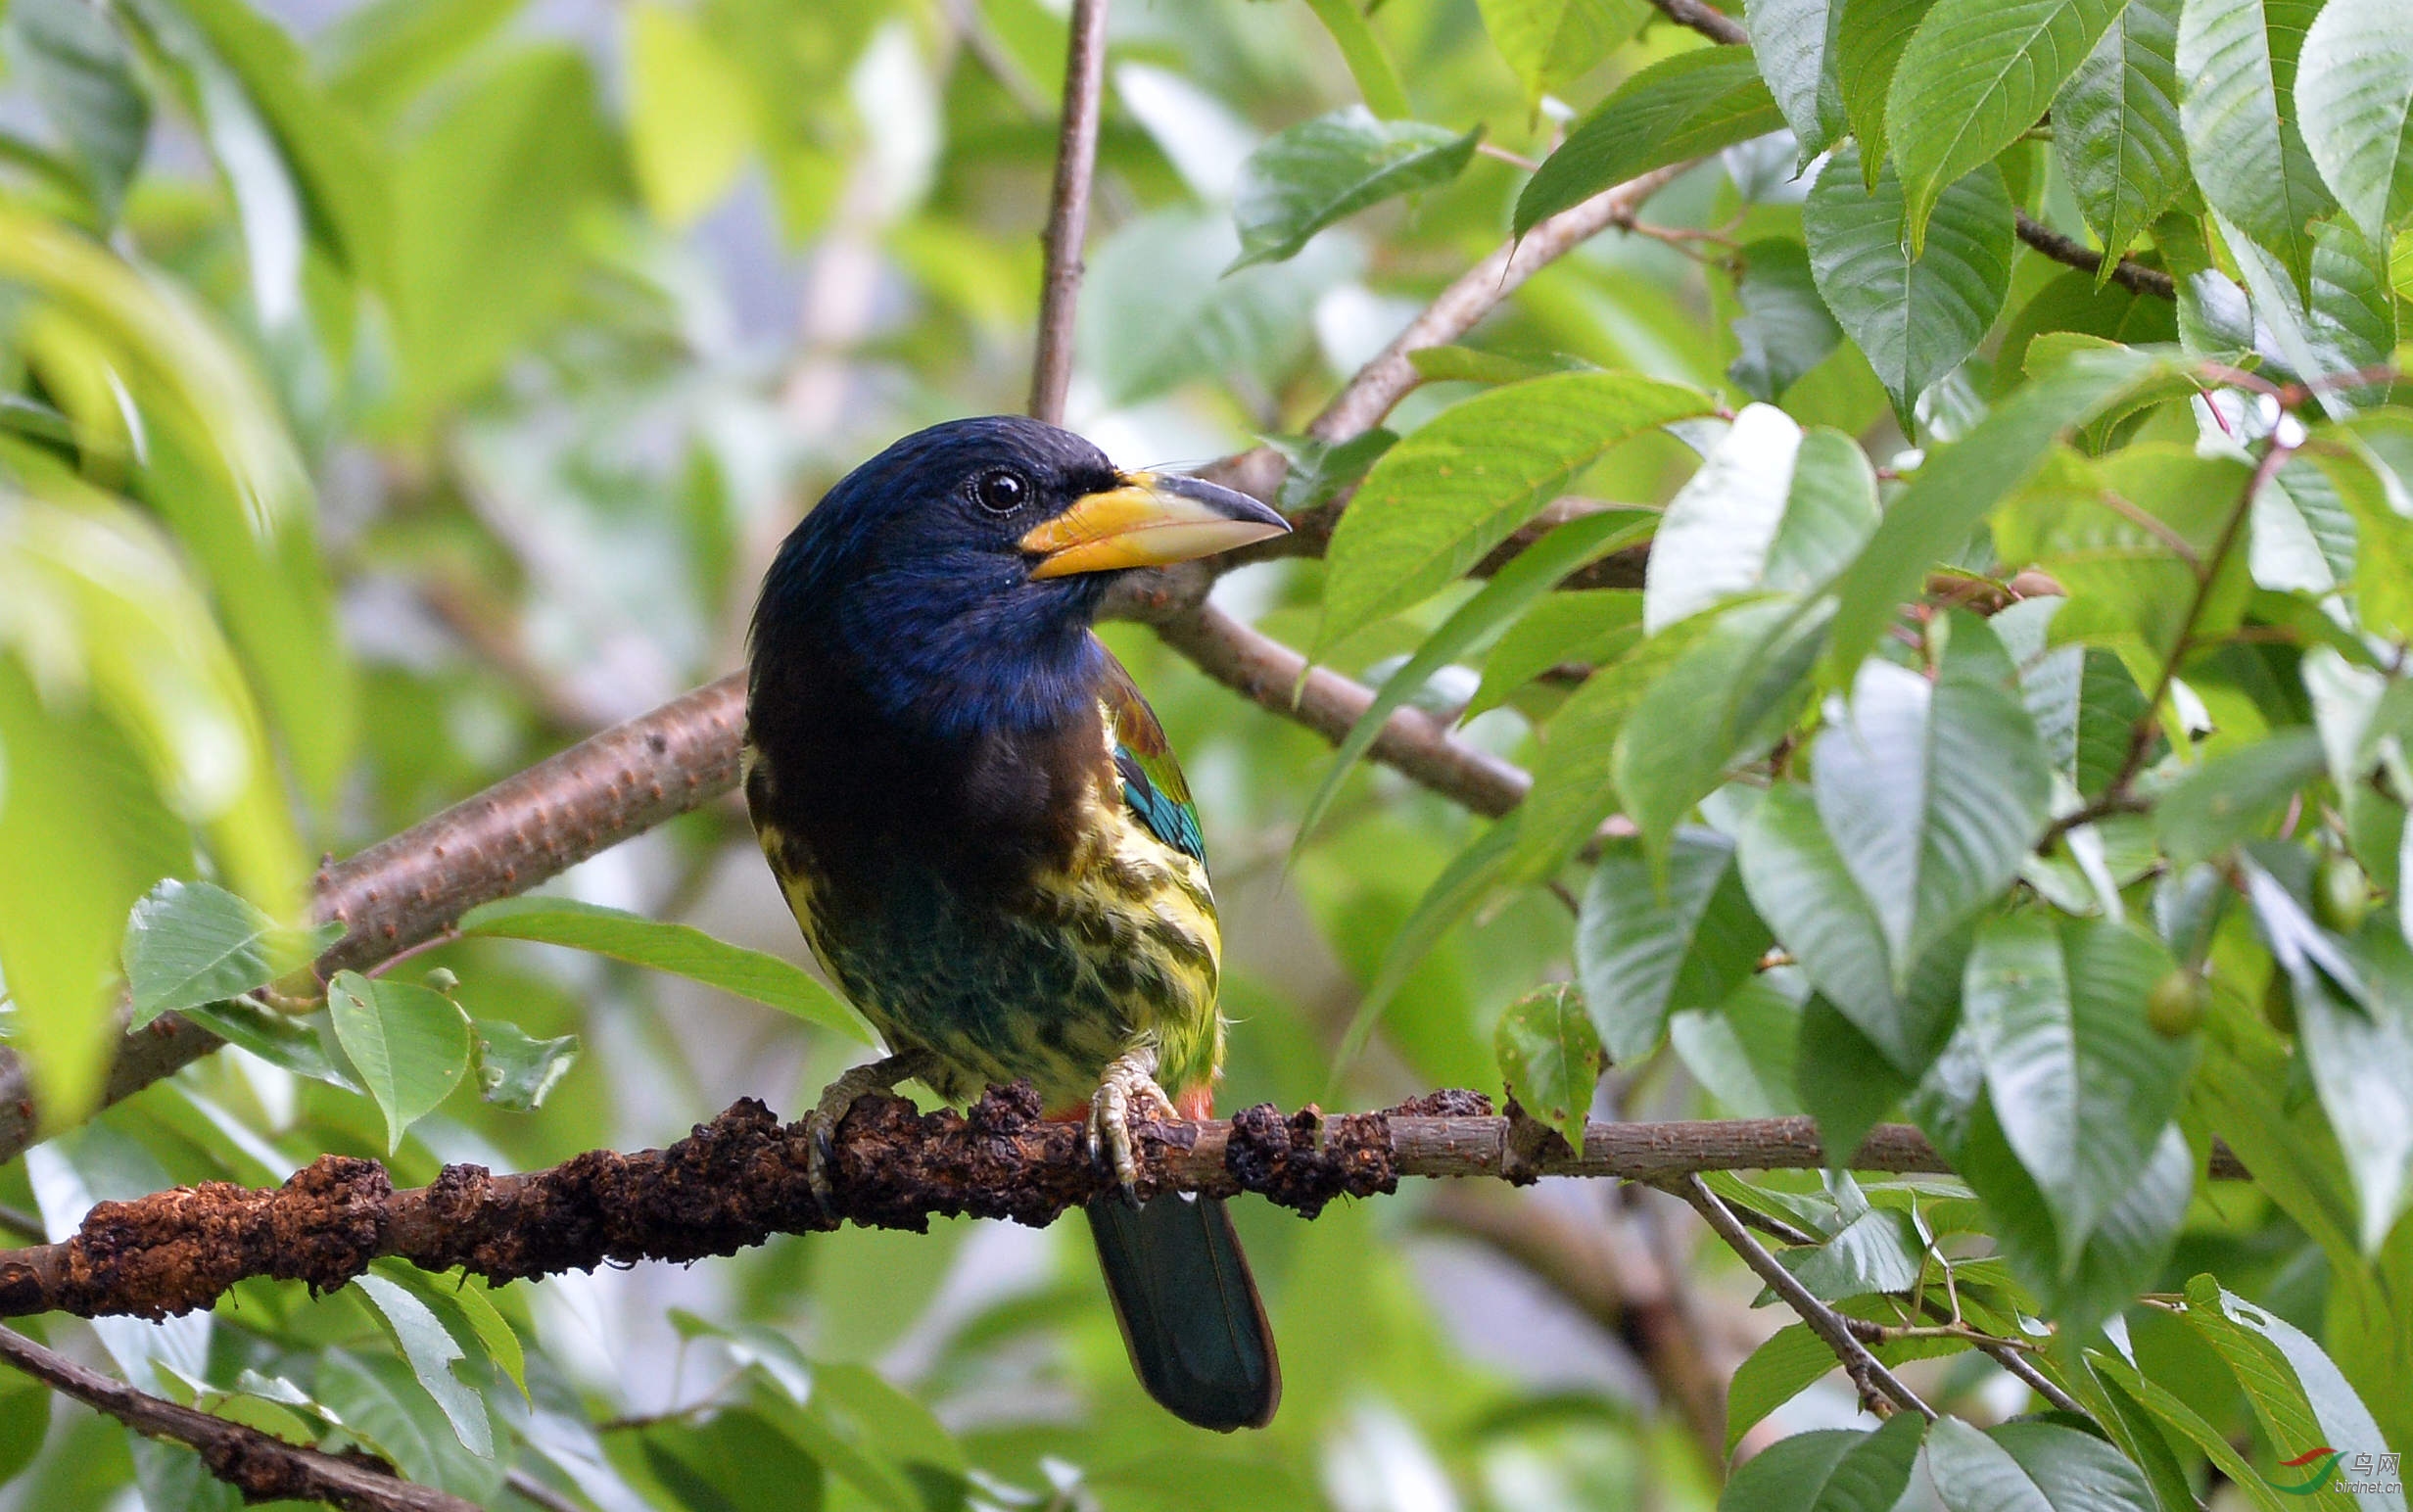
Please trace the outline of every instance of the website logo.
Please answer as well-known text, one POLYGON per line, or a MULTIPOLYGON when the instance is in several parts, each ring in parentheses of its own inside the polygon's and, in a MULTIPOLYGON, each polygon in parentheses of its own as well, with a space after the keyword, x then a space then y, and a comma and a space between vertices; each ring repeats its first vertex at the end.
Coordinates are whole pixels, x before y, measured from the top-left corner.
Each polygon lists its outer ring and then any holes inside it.
POLYGON ((2282 1462, 2281 1469, 2300 1472, 2300 1479, 2284 1480, 2268 1476, 2262 1477, 2273 1488, 2287 1494, 2304 1496, 2316 1494, 2334 1479, 2344 1452, 2325 1446, 2319 1446, 2294 1458, 2282 1462))

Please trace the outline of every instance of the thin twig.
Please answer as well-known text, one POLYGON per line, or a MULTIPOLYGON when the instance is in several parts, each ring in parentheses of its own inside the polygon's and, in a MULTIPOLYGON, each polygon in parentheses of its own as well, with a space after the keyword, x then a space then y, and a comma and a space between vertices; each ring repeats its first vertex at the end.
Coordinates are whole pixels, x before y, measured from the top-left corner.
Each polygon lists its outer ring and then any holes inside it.
POLYGON ((2106 789, 2106 796, 2126 793, 2143 768, 2181 664, 2193 646, 2203 613, 2226 561, 2242 538, 2253 501, 2263 486, 2279 472, 2295 449, 2274 435, 2245 484, 2211 550, 2204 560, 2179 633, 2165 661, 2146 710, 2132 729, 2129 745, 2119 770, 2106 789))
POLYGON ((354 1512, 478 1512, 471 1503, 433 1488, 413 1484, 365 1459, 332 1455, 285 1441, 242 1424, 152 1395, 63 1356, 11 1330, 0 1328, 0 1358, 55 1390, 119 1421, 138 1434, 194 1447, 213 1475, 241 1490, 247 1500, 311 1499, 354 1512))
POLYGON ((522 1499, 547 1512, 586 1512, 579 1504, 566 1495, 547 1486, 523 1469, 515 1467, 505 1472, 504 1483, 507 1488, 522 1499))
POLYGON ((1106 56, 1107 0, 1072 0, 1058 154, 1049 219, 1044 237, 1045 268, 1028 411, 1033 417, 1053 423, 1062 423, 1072 366, 1075 321, 1097 152, 1106 56))
POLYGON ((1753 1237, 1746 1227, 1696 1174, 1670 1184, 1670 1189, 1689 1203, 1715 1232, 1833 1350, 1858 1389, 1865 1403, 1874 1408, 1880 1398, 1933 1421, 1938 1416, 1861 1343, 1845 1317, 1814 1296, 1753 1237))

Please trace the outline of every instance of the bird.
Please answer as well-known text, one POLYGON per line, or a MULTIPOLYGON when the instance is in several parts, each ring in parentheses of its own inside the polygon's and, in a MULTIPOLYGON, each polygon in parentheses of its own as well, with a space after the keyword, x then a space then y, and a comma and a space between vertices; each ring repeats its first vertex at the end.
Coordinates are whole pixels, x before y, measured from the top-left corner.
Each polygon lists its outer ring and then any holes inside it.
POLYGON ((766 574, 750 632, 744 791, 762 848, 816 960, 893 1052, 836 1079, 810 1115, 822 1141, 856 1096, 917 1077, 951 1103, 1026 1078, 1052 1116, 1083 1116, 1091 1156, 1112 1167, 1120 1187, 1084 1207, 1135 1375, 1157 1401, 1189 1424, 1224 1432, 1268 1424, 1280 1397, 1280 1366, 1263 1307, 1224 1204, 1188 1193, 1132 1199, 1131 1115, 1207 1117, 1226 1041, 1216 1000, 1221 943, 1198 814, 1162 729, 1129 674, 1091 628, 1110 586, 1127 574, 1224 551, 1288 532, 1283 515, 1247 495, 1179 473, 1119 470, 1086 438, 1030 418, 992 416, 944 422, 898 440, 834 485, 785 538, 766 574))

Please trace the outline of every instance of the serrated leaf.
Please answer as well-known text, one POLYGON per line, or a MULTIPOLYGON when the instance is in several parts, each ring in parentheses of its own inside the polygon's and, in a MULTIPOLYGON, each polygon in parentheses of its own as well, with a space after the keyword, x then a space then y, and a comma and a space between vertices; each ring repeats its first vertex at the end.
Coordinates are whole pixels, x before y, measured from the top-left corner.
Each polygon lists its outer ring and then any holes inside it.
POLYGON ((1870 1207, 1817 1246, 1780 1251, 1777 1257, 1814 1297, 1828 1302, 1873 1294, 1906 1294, 1917 1286, 1922 1272, 1922 1242, 1908 1214, 1892 1208, 1870 1207))
POLYGON ((141 1028, 161 1016, 241 996, 304 965, 343 934, 342 924, 325 924, 308 931, 283 927, 251 902, 208 881, 183 882, 171 879, 158 884, 129 914, 121 955, 132 999, 131 1028, 141 1028))
POLYGON ((1232 210, 1243 249, 1229 270, 1294 257, 1317 231, 1384 200, 1432 188, 1453 181, 1470 162, 1481 134, 1480 128, 1461 134, 1417 121, 1383 121, 1362 106, 1350 106, 1282 131, 1258 147, 1243 164, 1232 210))
POLYGON ((1821 819, 1844 867, 1867 898, 1886 944, 1893 983, 1902 991, 1926 949, 2006 890, 2045 822, 2051 769, 1999 642, 1974 617, 1956 616, 1935 682, 1886 661, 1863 663, 1847 709, 1838 709, 1813 747, 1814 790, 1821 819))
POLYGON ((1750 973, 1772 937, 1753 910, 1734 863, 1734 842, 1709 829, 1686 829, 1676 834, 1665 862, 1664 887, 1654 877, 1652 864, 1638 842, 1621 842, 1606 849, 1587 885, 1576 933, 1576 955, 1583 995, 1614 1064, 1636 1064, 1656 1047, 1669 1014, 1687 1008, 1716 1009, 1750 973))
POLYGON ((2190 182, 2180 117, 2180 89, 2176 60, 2178 21, 2183 0, 2129 0, 2053 102, 2054 149, 2063 176, 2086 220, 2107 253, 2096 282, 2101 285, 2139 234, 2166 210, 2190 182))
POLYGON ((1745 19, 1754 52, 1774 99, 1794 133, 1803 162, 1826 150, 1849 130, 1838 77, 1837 55, 1844 5, 1843 0, 1746 0, 1745 19))
POLYGON ((1907 1489, 1926 1424, 1917 1413, 1899 1413, 1875 1431, 1821 1430, 1793 1436, 1769 1446, 1734 1473, 1719 1498, 1719 1512, 1889 1512, 1907 1489))
POLYGON ((1338 793, 1349 770, 1371 745, 1392 714, 1421 689, 1432 676, 1542 596, 1570 571, 1649 533, 1655 517, 1644 511, 1613 510, 1583 516, 1562 524, 1511 560, 1435 631, 1400 668, 1384 681, 1372 702, 1343 739, 1325 777, 1299 821, 1294 846, 1304 844, 1338 793))
POLYGON ((1521 192, 1512 222, 1518 237, 1545 218, 1653 168, 1698 157, 1782 127, 1784 123, 1748 47, 1705 47, 1665 58, 1633 73, 1575 126, 1521 192))
MULTIPOLYGON (((2188 1283, 2183 1317, 2235 1374, 2271 1443, 2284 1450, 2337 1445, 2351 1453, 2360 1445, 2384 1442, 2372 1414, 2317 1344, 2285 1320, 2223 1288, 2213 1275, 2198 1275, 2188 1283)), ((2405 1503, 2401 1488, 2385 1485, 2357 1492, 2351 1501, 2357 1506, 2403 1512, 2405 1503)))
POLYGON ((359 1079, 386 1117, 391 1153, 410 1126, 441 1104, 466 1072, 471 1049, 469 1023, 458 1006, 438 993, 415 984, 370 979, 351 971, 339 971, 329 985, 328 1000, 336 1035, 359 1079))
POLYGON ((1715 411, 1707 396, 1683 387, 1626 373, 1568 373, 1508 385, 1469 398, 1433 418, 1378 460, 1334 533, 1328 556, 1324 615, 1316 643, 1318 654, 1359 629, 1437 591, 1471 567, 1616 445, 1648 428, 1715 411))
POLYGON ((1754 399, 1774 403, 1801 378, 1825 360, 1843 334, 1819 293, 1804 244, 1789 239, 1772 238, 1747 243, 1735 256, 1741 269, 1735 280, 1735 300, 1741 310, 1730 326, 1741 351, 1727 368, 1728 376, 1754 399))
POLYGON ((1920 127, 1893 140, 1893 155, 1904 188, 1910 248, 1914 259, 1924 249, 1928 216, 1948 185, 1992 160, 2036 123, 2116 17, 2126 0, 1937 0, 1906 47, 1889 86, 1888 119, 1920 121, 1920 127))
POLYGON ((2305 34, 2295 91, 2299 125, 2307 147, 2329 186, 2368 240, 2384 245, 2389 231, 2413 213, 2413 31, 2408 31, 2401 9, 2390 0, 2327 0, 2305 34))
POLYGON ((2293 90, 2296 50, 2318 0, 2187 0, 2181 15, 2177 46, 2177 74, 2182 83, 2181 121, 2194 173, 2205 200, 2249 238, 2274 255, 2300 288, 2310 277, 2314 242, 2309 222, 2337 207, 2298 132, 2293 90))
POLYGON ((778 957, 733 945, 687 925, 649 920, 618 910, 555 897, 520 897, 485 904, 461 918, 459 928, 464 935, 519 939, 568 947, 681 975, 782 1011, 868 1044, 874 1037, 859 1016, 801 969, 778 957))
POLYGON ((1901 58, 1935 0, 1840 0, 1842 14, 1837 32, 1837 73, 1842 103, 1852 132, 1857 138, 1854 165, 1868 186, 1873 189, 1878 167, 1890 161, 1887 113, 1890 88, 1901 58))
POLYGON ((495 1456, 493 1430, 481 1395, 451 1373, 451 1362, 466 1359, 465 1352, 427 1304, 401 1285, 376 1274, 359 1275, 354 1282, 385 1322, 418 1383, 441 1409, 462 1446, 483 1459, 495 1456))
POLYGON ((2112 1445, 2089 1433, 2048 1422, 2011 1422, 1983 1432, 1956 1418, 1944 1417, 1930 1426, 1924 1450, 1936 1492, 1947 1512, 2157 1512, 2153 1495, 2141 1471, 2112 1445))
POLYGON ((2059 436, 2161 376, 2158 360, 2121 348, 2073 353, 2021 387, 1963 441, 1929 454, 1910 488, 1894 503, 1839 587, 1840 605, 1832 628, 1826 673, 1838 684, 1848 679, 1903 602, 1916 595, 1929 567, 1959 551, 1987 511, 2035 473, 2059 436))
POLYGON ((503 1020, 480 1019, 474 1025, 477 1041, 477 1072, 483 1101, 518 1112, 535 1111, 569 1070, 584 1047, 578 1034, 537 1040, 514 1024, 503 1020))
POLYGON ((1605 1063, 1600 1040, 1582 995, 1569 983, 1552 983, 1513 1002, 1503 1013, 1494 1031, 1494 1052, 1503 1082, 1512 1096, 1532 1113, 1561 1131, 1572 1148, 1581 1151, 1593 1089, 1605 1063))
POLYGON ((1966 969, 1964 1009, 2003 1132, 2053 1211, 2064 1268, 2073 1267, 2097 1222, 2147 1164, 2183 1092, 2192 1055, 2190 1046, 2155 1033, 2145 1020, 2145 999, 2172 964, 2154 940, 2113 924, 2091 921, 2057 931, 2047 917, 2029 911, 1981 925, 1966 969))
POLYGON ((1496 49, 1525 85, 1529 105, 1587 73, 1612 49, 1632 35, 1649 12, 1644 0, 1477 0, 1484 24, 1496 49))
MULTIPOLYGON (((2215 216, 2236 252, 2257 324, 2257 345, 2274 372, 2306 380, 2338 377, 2388 363, 2396 343, 2395 304, 2384 257, 2347 222, 2328 219, 2311 227, 2309 286, 2301 287, 2276 256, 2236 235, 2237 228, 2223 217, 2215 216)), ((2342 420, 2385 395, 2385 385, 2344 386, 2329 383, 2316 386, 2315 399, 2331 417, 2342 420)))
POLYGON ((1889 163, 1880 169, 1873 190, 1864 187, 1858 147, 1844 147, 1832 155, 1803 208, 1803 224, 1814 279, 1827 307, 1869 359, 1908 429, 1914 401, 1972 352, 2002 309, 2008 294, 2013 236, 2013 211, 1999 169, 1988 164, 1940 190, 1928 214, 1928 239, 1916 257, 1908 250, 1909 221, 1902 187, 1889 163))

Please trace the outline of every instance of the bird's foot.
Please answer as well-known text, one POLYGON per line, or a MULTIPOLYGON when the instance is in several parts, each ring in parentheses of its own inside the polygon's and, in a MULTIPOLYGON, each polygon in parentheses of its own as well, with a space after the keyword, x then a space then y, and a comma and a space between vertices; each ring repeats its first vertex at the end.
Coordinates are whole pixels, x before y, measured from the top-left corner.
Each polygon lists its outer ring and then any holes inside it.
POLYGON ((1110 1063, 1093 1097, 1086 1128, 1090 1158, 1110 1164, 1126 1197, 1136 1200, 1137 1170, 1129 1123, 1134 1110, 1161 1121, 1180 1117, 1170 1098, 1154 1079, 1158 1059, 1154 1047, 1141 1045, 1110 1063))
POLYGON ((827 1171, 834 1156, 833 1134, 855 1100, 869 1093, 889 1093, 898 1084, 931 1068, 931 1058, 926 1050, 909 1049, 849 1069, 826 1087, 815 1108, 803 1120, 808 1139, 808 1182, 824 1214, 834 1218, 833 1193, 827 1171))

